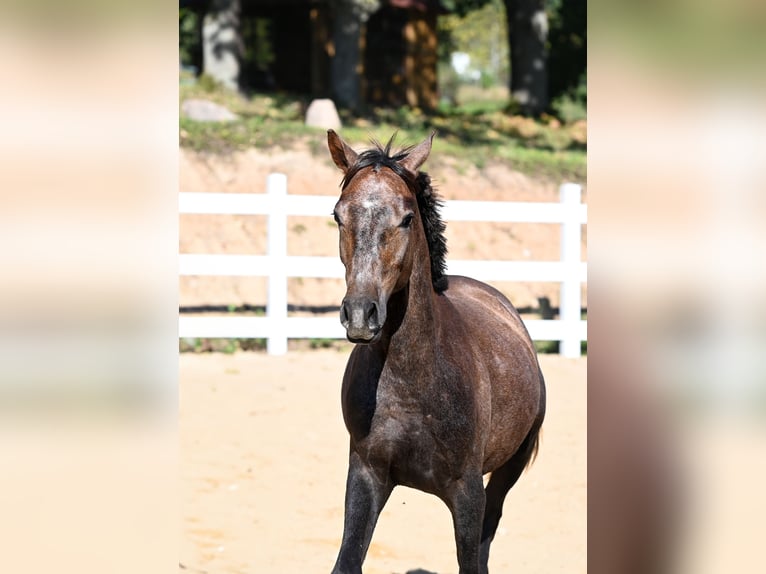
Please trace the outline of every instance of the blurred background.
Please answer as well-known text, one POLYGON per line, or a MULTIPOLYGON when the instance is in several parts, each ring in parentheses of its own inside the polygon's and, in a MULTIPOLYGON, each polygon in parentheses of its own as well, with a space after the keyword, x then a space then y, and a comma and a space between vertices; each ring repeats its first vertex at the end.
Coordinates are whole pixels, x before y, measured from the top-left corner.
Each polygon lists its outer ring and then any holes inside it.
POLYGON ((585 2, 521 0, 181 0, 179 13, 180 57, 183 70, 209 87, 214 84, 241 91, 267 91, 333 98, 340 108, 361 111, 376 105, 446 111, 458 104, 477 98, 470 95, 486 90, 484 97, 531 116, 550 111, 567 119, 584 119, 586 98, 586 19, 585 2))
MULTIPOLYGON (((587 128, 586 16, 584 3, 482 0, 302 1, 240 0, 231 2, 183 1, 179 11, 180 188, 184 192, 263 193, 269 172, 286 173, 290 195, 335 195, 340 177, 327 152, 323 129, 333 128, 359 150, 369 147, 371 138, 385 143, 396 132, 398 147, 418 143, 436 129, 437 134, 427 169, 444 199, 560 202, 559 186, 569 180, 581 185, 587 203, 586 168, 587 128), (321 102, 325 113, 315 112, 321 102)), ((559 225, 531 223, 454 222, 447 226, 451 260, 506 260, 559 261, 561 240, 559 225)), ((191 254, 264 254, 267 241, 264 217, 183 214, 180 219, 180 251, 191 254)), ((191 316, 264 314, 267 295, 266 277, 181 277, 180 302, 182 314, 191 316)), ((290 316, 311 314, 335 317, 345 290, 342 279, 289 278, 290 316)), ((337 237, 332 221, 314 217, 289 217, 288 255, 337 257, 337 237)), ((558 283, 494 282, 529 318, 555 319, 560 308, 558 283)), ((264 346, 265 340, 206 340, 182 338, 182 351, 232 350, 264 346)), ((558 341, 540 341, 539 349, 556 352, 558 341)), ((586 260, 586 233, 582 233, 581 260, 586 260)), ((580 300, 587 309, 587 287, 583 285, 580 300)), ((308 345, 330 345, 330 341, 312 340, 308 345)))

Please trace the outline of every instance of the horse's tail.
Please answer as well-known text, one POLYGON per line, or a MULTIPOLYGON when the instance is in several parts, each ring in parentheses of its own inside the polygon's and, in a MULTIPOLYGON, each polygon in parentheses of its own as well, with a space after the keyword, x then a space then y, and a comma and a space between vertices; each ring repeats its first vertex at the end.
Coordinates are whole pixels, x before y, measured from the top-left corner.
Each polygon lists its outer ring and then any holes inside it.
POLYGON ((543 376, 538 366, 541 388, 541 392, 538 415, 531 428, 520 450, 526 450, 526 460, 524 468, 528 468, 535 460, 538 454, 542 430, 542 424, 546 409, 546 390, 543 376))
POLYGON ((537 451, 540 450, 540 436, 543 432, 542 426, 538 426, 536 431, 535 436, 532 440, 532 444, 529 450, 529 455, 527 459, 527 462, 524 466, 524 468, 529 468, 537 457, 537 451))
POLYGON ((526 461, 524 464, 525 469, 532 465, 538 454, 542 429, 541 430, 542 419, 539 419, 534 425, 527 436, 524 442, 519 450, 522 452, 527 451, 522 455, 526 461))

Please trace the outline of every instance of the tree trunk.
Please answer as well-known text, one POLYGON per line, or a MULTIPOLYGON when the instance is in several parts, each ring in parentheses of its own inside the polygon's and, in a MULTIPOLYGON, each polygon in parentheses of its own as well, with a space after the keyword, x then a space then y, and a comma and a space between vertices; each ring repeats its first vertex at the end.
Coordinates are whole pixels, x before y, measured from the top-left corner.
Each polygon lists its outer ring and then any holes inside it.
POLYGON ((359 68, 361 64, 360 41, 362 26, 362 21, 356 11, 348 0, 342 0, 335 3, 333 30, 334 55, 331 61, 331 81, 333 98, 337 106, 355 111, 359 109, 361 103, 360 92, 360 72, 359 68))
POLYGON ((544 0, 505 0, 506 14, 508 29, 511 66, 510 81, 511 100, 519 106, 521 113, 528 115, 539 115, 548 107, 548 91, 546 42, 548 31, 548 22, 544 7, 544 0))
POLYGON ((209 10, 204 18, 203 29, 203 72, 208 75, 227 88, 238 90, 239 86, 241 61, 243 50, 240 25, 241 0, 211 0, 209 10))

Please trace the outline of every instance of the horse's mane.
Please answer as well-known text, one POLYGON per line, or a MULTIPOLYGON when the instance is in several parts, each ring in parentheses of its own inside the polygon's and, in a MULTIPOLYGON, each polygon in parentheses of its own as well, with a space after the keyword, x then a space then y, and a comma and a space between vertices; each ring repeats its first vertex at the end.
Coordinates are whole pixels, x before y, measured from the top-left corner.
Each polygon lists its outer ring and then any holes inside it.
POLYGON ((367 167, 372 167, 376 172, 385 167, 390 169, 403 180, 416 198, 430 254, 432 282, 434 290, 439 293, 445 291, 449 285, 446 273, 446 257, 447 251, 446 238, 444 234, 446 227, 439 212, 443 202, 433 188, 429 175, 424 172, 412 173, 399 163, 407 157, 414 146, 407 147, 392 153, 391 149, 396 135, 395 133, 384 147, 376 140, 371 141, 374 147, 359 154, 356 163, 348 169, 341 183, 341 188, 344 189, 358 172, 367 167))

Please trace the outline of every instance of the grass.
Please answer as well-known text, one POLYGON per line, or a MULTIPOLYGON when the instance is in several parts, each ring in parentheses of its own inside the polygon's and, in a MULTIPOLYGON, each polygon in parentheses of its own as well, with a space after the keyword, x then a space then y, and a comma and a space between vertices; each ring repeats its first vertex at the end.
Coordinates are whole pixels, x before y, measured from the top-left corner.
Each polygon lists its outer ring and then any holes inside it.
POLYGON ((278 95, 255 94, 246 96, 219 87, 204 77, 199 81, 192 83, 182 83, 179 87, 181 101, 192 98, 202 98, 222 105, 240 117, 236 120, 229 122, 197 122, 181 115, 179 123, 181 146, 197 150, 218 153, 225 153, 238 149, 253 147, 263 149, 279 146, 286 147, 297 140, 312 134, 316 134, 316 130, 303 125, 303 117, 306 104, 305 99, 278 95))
POLYGON ((309 345, 311 349, 332 348, 336 341, 335 339, 325 338, 314 338, 309 340, 309 345))
POLYGON ((179 352, 184 353, 217 353, 232 354, 238 351, 261 351, 266 349, 267 345, 266 339, 260 338, 245 338, 241 339, 227 338, 181 338, 179 341, 179 352))
MULTIPOLYGON (((432 114, 406 107, 395 109, 373 108, 360 117, 342 113, 344 139, 354 144, 364 144, 372 137, 385 142, 392 133, 398 132, 397 141, 403 144, 419 142, 435 129, 439 135, 434 142, 434 157, 458 165, 472 165, 482 168, 492 162, 503 162, 529 175, 560 180, 586 181, 586 137, 583 121, 566 124, 550 116, 535 120, 511 114, 503 99, 482 99, 476 98, 455 106, 442 106, 432 114)), ((193 82, 184 81, 179 87, 181 101, 190 98, 204 98, 223 105, 240 117, 232 122, 197 122, 182 116, 179 125, 181 147, 220 154, 251 148, 267 150, 274 147, 289 148, 303 142, 315 155, 326 154, 322 131, 304 125, 303 120, 309 97, 254 93, 246 96, 219 88, 208 80, 193 82)))
MULTIPOLYGON (((560 351, 560 341, 539 340, 541 341, 534 341, 535 348, 538 354, 558 354, 560 351)), ((581 356, 586 357, 587 355, 587 340, 585 341, 581 341, 580 348, 581 356)))

